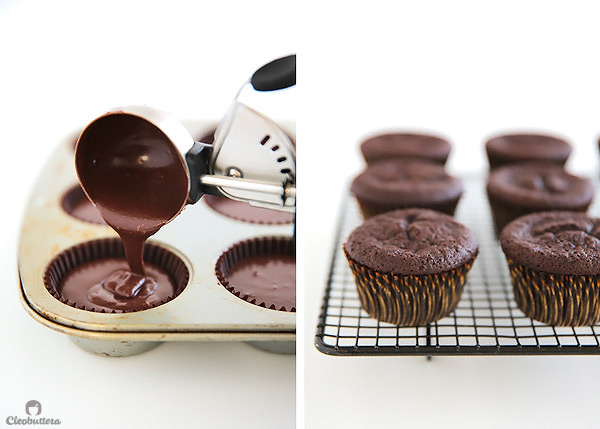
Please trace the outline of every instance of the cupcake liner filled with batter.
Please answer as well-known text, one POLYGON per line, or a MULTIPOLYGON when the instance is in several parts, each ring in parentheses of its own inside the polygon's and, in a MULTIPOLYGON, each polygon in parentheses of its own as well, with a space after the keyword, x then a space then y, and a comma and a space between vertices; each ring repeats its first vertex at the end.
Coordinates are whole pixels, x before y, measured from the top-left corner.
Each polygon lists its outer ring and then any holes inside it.
POLYGON ((62 302, 76 308, 89 311, 108 313, 117 313, 139 311, 162 305, 178 296, 188 284, 189 272, 184 262, 173 253, 155 244, 147 243, 144 250, 144 277, 129 271, 121 241, 117 239, 101 239, 83 243, 68 249, 57 255, 48 265, 44 274, 44 285, 51 295, 62 302))
POLYGON ((211 195, 204 195, 202 199, 213 210, 227 217, 245 222, 259 224, 271 225, 290 224, 294 221, 294 215, 287 212, 275 210, 252 206, 248 203, 234 200, 224 197, 219 197, 211 195))
POLYGON ((238 297, 252 304, 274 310, 295 312, 296 304, 296 281, 295 244, 292 238, 286 237, 260 237, 243 241, 235 244, 224 252, 219 258, 215 267, 216 275, 219 281, 225 288, 238 297))

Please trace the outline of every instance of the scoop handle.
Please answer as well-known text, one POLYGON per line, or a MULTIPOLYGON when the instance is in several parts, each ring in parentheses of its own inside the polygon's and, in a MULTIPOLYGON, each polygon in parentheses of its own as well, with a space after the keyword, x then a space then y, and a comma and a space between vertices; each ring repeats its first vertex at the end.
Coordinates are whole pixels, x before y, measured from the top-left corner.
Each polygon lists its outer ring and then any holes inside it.
POLYGON ((213 145, 201 142, 194 142, 194 144, 190 150, 185 155, 187 165, 190 177, 189 202, 193 204, 197 202, 204 194, 212 194, 220 196, 216 188, 207 188, 201 184, 200 179, 203 175, 208 174, 210 158, 213 150, 213 145))
POLYGON ((250 82, 256 91, 270 91, 282 89, 296 85, 296 54, 291 55, 274 60, 266 64, 257 70, 251 77, 250 82))

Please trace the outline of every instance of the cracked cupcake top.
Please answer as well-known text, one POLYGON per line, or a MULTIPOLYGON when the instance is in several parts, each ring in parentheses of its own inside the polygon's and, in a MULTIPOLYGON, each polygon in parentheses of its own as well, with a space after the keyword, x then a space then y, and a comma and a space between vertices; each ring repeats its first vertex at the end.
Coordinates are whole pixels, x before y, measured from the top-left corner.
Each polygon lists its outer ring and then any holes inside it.
POLYGON ((438 163, 444 164, 448 158, 451 148, 450 142, 442 138, 428 134, 410 133, 389 133, 374 136, 364 141, 361 145, 361 151, 365 159, 369 163, 379 160, 396 157, 405 158, 405 157, 426 159, 434 161, 438 163))
POLYGON ((555 212, 540 212, 521 217, 509 224, 503 231, 500 238, 501 245, 505 255, 516 263, 532 269, 558 274, 573 275, 591 275, 600 274, 600 220, 579 212, 555 212))
POLYGON ((344 246, 345 251, 352 260, 380 272, 409 275, 436 274, 460 267, 475 257, 478 251, 478 244, 476 238, 468 228, 454 220, 451 216, 431 210, 421 209, 403 209, 381 214, 369 219, 351 233, 344 246))
POLYGON ((543 210, 558 209, 568 210, 586 206, 591 202, 594 192, 592 183, 589 179, 569 174, 561 166, 550 164, 535 163, 515 164, 496 168, 488 177, 487 190, 490 197, 531 208, 543 210))
POLYGON ((441 165, 425 161, 413 160, 401 160, 393 159, 370 164, 365 171, 355 178, 351 186, 351 190, 357 198, 369 201, 391 203, 401 203, 407 205, 416 205, 435 202, 443 202, 453 199, 458 199, 462 192, 462 185, 458 179, 447 174, 441 165))

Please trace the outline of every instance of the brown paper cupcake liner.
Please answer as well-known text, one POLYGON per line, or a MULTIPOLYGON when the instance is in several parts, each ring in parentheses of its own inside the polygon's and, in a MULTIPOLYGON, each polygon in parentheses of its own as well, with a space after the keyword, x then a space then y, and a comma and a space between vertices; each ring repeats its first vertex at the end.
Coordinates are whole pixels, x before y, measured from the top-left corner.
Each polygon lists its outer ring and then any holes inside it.
MULTIPOLYGON (((497 236, 498 238, 504 227, 517 218, 527 214, 543 211, 547 211, 547 209, 542 209, 528 208, 514 204, 511 204, 493 197, 488 194, 488 200, 490 205, 496 238, 497 236)), ((552 210, 565 210, 582 212, 586 213, 589 206, 588 203, 587 205, 578 207, 566 207, 564 208, 556 207, 552 210)))
POLYGON ((351 259, 344 248, 344 252, 354 277, 362 307, 370 316, 381 321, 405 327, 424 326, 439 320, 448 315, 455 309, 461 297, 468 273, 474 261, 475 257, 462 266, 455 269, 436 274, 424 275, 403 275, 388 273, 382 273, 367 267, 351 259))
POLYGON ((507 259, 516 302, 520 310, 528 317, 549 325, 560 326, 587 326, 600 323, 600 275, 563 275, 534 270, 507 259))
MULTIPOLYGON (((43 277, 44 284, 49 293, 58 300, 68 305, 82 310, 105 313, 110 312, 103 309, 98 311, 93 307, 88 308, 69 301, 62 296, 60 290, 61 281, 68 273, 80 266, 93 261, 112 258, 125 259, 125 254, 121 239, 101 239, 82 243, 66 250, 59 254, 48 264, 43 277)), ((173 294, 158 303, 120 310, 113 310, 112 313, 132 312, 146 310, 163 304, 177 297, 187 285, 189 280, 189 272, 184 262, 177 256, 171 252, 157 245, 150 243, 145 244, 143 256, 144 262, 154 265, 164 270, 169 276, 173 282, 175 289, 173 294)))
POLYGON ((415 207, 434 210, 453 216, 455 212, 460 197, 454 200, 437 204, 405 205, 407 204, 378 203, 357 198, 360 210, 365 220, 382 213, 399 209, 411 208, 415 207))
POLYGON ((252 304, 274 310, 292 312, 296 311, 295 305, 288 309, 284 306, 277 306, 270 302, 262 301, 246 294, 230 284, 227 275, 231 269, 233 267, 242 260, 257 256, 280 255, 286 255, 295 257, 295 244, 292 238, 288 237, 257 237, 259 238, 249 239, 235 244, 221 254, 215 265, 215 272, 218 280, 227 290, 236 296, 252 304))

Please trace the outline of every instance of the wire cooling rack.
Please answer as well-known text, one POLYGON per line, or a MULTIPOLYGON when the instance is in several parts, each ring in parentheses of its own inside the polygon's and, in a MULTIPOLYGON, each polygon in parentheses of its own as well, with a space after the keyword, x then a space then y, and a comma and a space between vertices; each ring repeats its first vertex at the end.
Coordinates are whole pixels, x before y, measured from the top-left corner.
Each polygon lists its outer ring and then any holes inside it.
MULTIPOLYGON (((355 199, 349 194, 345 199, 330 272, 316 331, 315 344, 318 350, 326 354, 342 356, 355 355, 509 355, 534 354, 600 354, 600 325, 580 327, 553 327, 533 320, 522 313, 515 303, 508 268, 502 251, 493 231, 491 216, 485 193, 485 178, 481 176, 463 177, 464 192, 455 217, 474 232, 479 242, 479 254, 470 273, 458 306, 449 316, 427 326, 407 328, 400 327, 373 319, 361 307, 353 278, 342 250, 342 245, 352 230, 363 221, 355 199)), ((594 204, 589 212, 596 214, 598 205, 594 204)))

